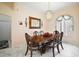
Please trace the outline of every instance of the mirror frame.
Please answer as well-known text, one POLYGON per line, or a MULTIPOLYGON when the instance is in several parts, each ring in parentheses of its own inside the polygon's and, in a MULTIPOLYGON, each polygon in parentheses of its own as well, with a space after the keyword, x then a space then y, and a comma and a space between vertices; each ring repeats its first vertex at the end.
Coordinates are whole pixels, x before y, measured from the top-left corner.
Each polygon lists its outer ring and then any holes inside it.
POLYGON ((40 29, 41 28, 41 19, 29 16, 29 27, 30 29, 40 29), (37 23, 37 25, 33 25, 34 23, 37 23), (33 22, 34 21, 34 22, 33 22), (37 26, 38 25, 38 26, 37 26))

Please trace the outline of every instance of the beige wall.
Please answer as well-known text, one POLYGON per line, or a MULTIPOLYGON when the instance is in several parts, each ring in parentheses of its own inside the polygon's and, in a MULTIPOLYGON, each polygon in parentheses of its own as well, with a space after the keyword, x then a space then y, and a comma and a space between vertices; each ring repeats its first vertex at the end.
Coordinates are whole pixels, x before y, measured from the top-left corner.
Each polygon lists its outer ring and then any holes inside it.
MULTIPOLYGON (((49 26, 47 27, 51 28, 50 31, 56 30, 55 29, 55 24, 56 18, 62 15, 71 15, 73 17, 74 21, 74 31, 70 34, 72 35, 66 36, 64 36, 64 41, 70 43, 74 44, 78 46, 79 46, 79 5, 74 5, 76 6, 64 7, 62 9, 58 10, 57 9, 55 13, 54 11, 54 15, 52 20, 48 22, 49 26)), ((48 28, 48 30, 49 30, 49 29, 48 28)))
POLYGON ((16 5, 15 5, 15 15, 14 15, 14 19, 13 22, 15 22, 13 23, 14 25, 13 25, 13 35, 12 35, 12 39, 13 41, 12 41, 13 43, 12 44, 13 46, 19 46, 26 43, 24 34, 25 34, 25 32, 29 33, 31 36, 35 30, 39 31, 44 29, 43 27, 41 29, 29 29, 29 16, 32 16, 33 17, 41 18, 42 21, 43 23, 43 19, 42 18, 43 18, 42 13, 40 13, 37 11, 30 8, 28 7, 26 7, 18 3, 16 3, 16 5), (18 24, 19 21, 22 21, 23 22, 23 25, 20 25, 18 24), (25 20, 27 18, 27 27, 25 26, 25 20), (15 24, 14 23, 15 23, 15 24))

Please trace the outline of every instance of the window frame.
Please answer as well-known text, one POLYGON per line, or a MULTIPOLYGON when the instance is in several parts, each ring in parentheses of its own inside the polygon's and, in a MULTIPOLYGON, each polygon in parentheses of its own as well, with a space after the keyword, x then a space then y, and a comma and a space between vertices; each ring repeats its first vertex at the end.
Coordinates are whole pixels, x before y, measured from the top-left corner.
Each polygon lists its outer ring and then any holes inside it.
MULTIPOLYGON (((56 30, 58 30, 57 28, 57 23, 58 21, 62 23, 61 21, 64 19, 64 20, 71 20, 72 21, 72 25, 71 26, 72 27, 72 31, 74 31, 74 20, 73 17, 69 15, 62 15, 56 18, 56 22, 55 23, 56 23, 55 28, 56 30), (67 16, 71 17, 69 19, 65 19, 64 17, 67 16), (58 18, 62 17, 61 20, 58 20, 58 18)), ((62 29, 62 27, 63 25, 60 25, 60 29, 59 30, 60 30, 60 33, 62 30, 66 31, 64 30, 66 28, 62 29)), ((65 21, 64 22, 65 22, 65 21)), ((65 23, 64 23, 65 24, 65 23)), ((65 26, 66 26, 66 25, 65 26)), ((68 35, 68 34, 67 35, 68 35)))

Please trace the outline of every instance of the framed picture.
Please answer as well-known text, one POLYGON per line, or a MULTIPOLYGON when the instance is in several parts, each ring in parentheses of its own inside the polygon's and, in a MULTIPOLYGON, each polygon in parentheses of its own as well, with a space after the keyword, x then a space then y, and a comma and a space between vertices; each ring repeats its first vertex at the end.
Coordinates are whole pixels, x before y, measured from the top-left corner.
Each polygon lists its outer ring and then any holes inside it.
POLYGON ((41 28, 41 19, 29 16, 29 28, 32 29, 37 29, 41 28))

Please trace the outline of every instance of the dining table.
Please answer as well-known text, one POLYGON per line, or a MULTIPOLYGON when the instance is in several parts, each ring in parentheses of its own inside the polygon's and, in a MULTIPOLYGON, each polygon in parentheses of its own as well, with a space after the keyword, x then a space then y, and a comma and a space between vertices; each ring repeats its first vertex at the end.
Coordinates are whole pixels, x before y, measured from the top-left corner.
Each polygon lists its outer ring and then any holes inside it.
POLYGON ((31 38, 32 42, 39 44, 40 48, 40 51, 43 53, 41 54, 45 53, 46 49, 46 47, 52 43, 54 36, 55 35, 50 33, 46 35, 46 33, 42 34, 44 35, 36 35, 32 36, 32 40, 31 38))

